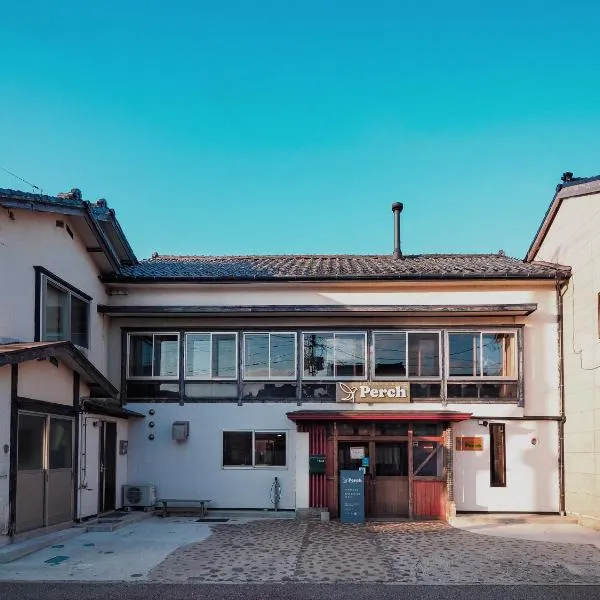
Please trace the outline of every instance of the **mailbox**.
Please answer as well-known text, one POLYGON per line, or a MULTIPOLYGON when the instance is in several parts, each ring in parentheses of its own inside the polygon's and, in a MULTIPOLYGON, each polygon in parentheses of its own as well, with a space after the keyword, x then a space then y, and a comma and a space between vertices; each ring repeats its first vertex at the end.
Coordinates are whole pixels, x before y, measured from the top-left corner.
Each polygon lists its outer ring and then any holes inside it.
POLYGON ((172 439, 178 442, 182 442, 186 441, 189 435, 189 421, 177 421, 173 422, 172 429, 172 439))
POLYGON ((311 455, 309 458, 309 473, 325 473, 326 459, 325 455, 320 454, 318 455, 311 455))

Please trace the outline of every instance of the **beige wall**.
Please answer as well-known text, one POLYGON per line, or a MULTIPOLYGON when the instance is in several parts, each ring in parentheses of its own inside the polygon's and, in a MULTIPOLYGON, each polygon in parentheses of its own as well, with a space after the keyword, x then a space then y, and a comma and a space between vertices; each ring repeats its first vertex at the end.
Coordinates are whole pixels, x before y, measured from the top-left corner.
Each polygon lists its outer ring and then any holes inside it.
POLYGON ((580 516, 590 524, 600 527, 600 348, 598 314, 598 295, 600 291, 600 194, 564 199, 562 205, 535 260, 555 261, 572 267, 572 277, 564 297, 564 348, 566 421, 565 426, 565 464, 566 508, 569 513, 580 516))
POLYGON ((59 363, 58 368, 48 361, 39 361, 35 360, 19 364, 18 391, 18 396, 43 401, 72 406, 73 402, 73 371, 59 363))
POLYGON ((0 369, 0 535, 7 533, 7 529, 9 517, 9 481, 10 453, 4 453, 4 445, 10 445, 10 425, 11 403, 11 366, 2 366, 0 369))
MULTIPOLYGON (((229 317, 208 319, 190 318, 112 318, 109 332, 109 363, 108 376, 118 388, 121 384, 121 329, 127 327, 150 327, 159 330, 166 327, 198 327, 215 328, 229 325, 245 329, 268 327, 275 322, 281 326, 310 328, 317 325, 331 327, 342 326, 363 327, 408 326, 443 326, 459 325, 469 327, 508 325, 524 325, 525 397, 525 416, 558 415, 559 408, 556 297, 552 281, 542 286, 529 282, 525 285, 471 284, 470 288, 458 286, 406 286, 386 287, 379 291, 361 289, 323 290, 306 288, 300 292, 287 288, 273 286, 264 291, 258 286, 227 286, 213 291, 194 286, 157 289, 153 292, 140 286, 130 287, 128 296, 115 296, 110 299, 131 305, 149 304, 154 305, 251 305, 336 304, 347 305, 384 304, 399 305, 443 304, 493 304, 536 303, 539 307, 533 314, 525 317, 465 317, 457 318, 397 317, 328 317, 246 318, 242 319, 229 317)), ((488 413, 495 407, 486 405, 488 413)))
MULTIPOLYGON (((0 293, 0 338, 14 338, 24 341, 34 341, 35 281, 34 266, 42 266, 93 298, 90 308, 90 346, 88 357, 103 373, 106 368, 105 329, 104 318, 97 314, 96 304, 106 302, 104 287, 98 280, 98 271, 84 245, 75 232, 74 240, 70 237, 64 228, 57 228, 55 224, 58 217, 69 225, 69 217, 44 213, 35 213, 14 209, 12 213, 16 220, 10 220, 7 211, 0 211, 0 270, 3 288, 11 293, 0 293)), ((75 230, 71 222, 71 230, 75 230)))

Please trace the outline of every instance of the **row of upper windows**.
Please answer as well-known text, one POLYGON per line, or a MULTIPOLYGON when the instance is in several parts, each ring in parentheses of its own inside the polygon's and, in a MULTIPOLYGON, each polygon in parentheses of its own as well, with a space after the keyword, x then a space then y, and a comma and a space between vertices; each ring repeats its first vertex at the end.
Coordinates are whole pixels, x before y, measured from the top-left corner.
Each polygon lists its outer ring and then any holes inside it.
POLYGON ((443 366, 448 378, 473 379, 518 379, 516 331, 439 331, 424 330, 420 331, 373 331, 371 353, 367 346, 367 332, 243 332, 241 349, 242 361, 238 361, 238 332, 188 332, 183 334, 168 332, 128 333, 127 375, 128 379, 178 379, 180 371, 180 356, 183 355, 184 379, 213 381, 238 379, 238 364, 242 380, 296 380, 300 371, 303 380, 363 379, 370 377, 382 379, 441 379, 443 366), (298 351, 303 359, 298 361, 298 351))

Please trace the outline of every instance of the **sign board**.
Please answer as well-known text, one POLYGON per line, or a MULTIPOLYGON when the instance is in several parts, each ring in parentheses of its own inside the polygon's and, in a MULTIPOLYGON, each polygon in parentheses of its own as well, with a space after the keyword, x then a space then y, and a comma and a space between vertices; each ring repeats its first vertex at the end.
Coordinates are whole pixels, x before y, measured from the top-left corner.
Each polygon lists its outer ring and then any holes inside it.
POLYGON ((350 458, 353 460, 359 459, 363 459, 365 455, 365 448, 362 446, 358 447, 350 447, 350 458))
POLYGON ((364 474, 359 470, 342 470, 340 473, 340 519, 342 523, 363 523, 365 519, 364 488, 364 474))
POLYGON ((316 455, 309 455, 309 473, 326 473, 326 459, 325 455, 320 454, 316 455))
POLYGON ((369 465, 369 457, 363 457, 362 460, 362 467, 368 467, 369 465))
POLYGON ((457 437, 456 436, 455 445, 457 451, 483 451, 484 449, 483 437, 479 436, 468 437, 466 436, 461 436, 457 437))
POLYGON ((410 384, 406 382, 380 381, 350 381, 346 382, 338 382, 336 386, 336 401, 347 403, 406 403, 410 402, 410 384))

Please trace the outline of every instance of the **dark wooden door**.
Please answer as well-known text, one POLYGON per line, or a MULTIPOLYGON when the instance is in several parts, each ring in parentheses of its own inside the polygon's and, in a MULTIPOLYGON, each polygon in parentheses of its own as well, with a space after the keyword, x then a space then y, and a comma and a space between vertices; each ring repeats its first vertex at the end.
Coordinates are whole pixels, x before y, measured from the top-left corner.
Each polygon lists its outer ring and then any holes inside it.
POLYGON ((408 445, 408 441, 396 441, 394 442, 373 442, 374 449, 371 453, 373 462, 370 479, 372 488, 371 499, 371 515, 379 517, 396 516, 407 516, 409 512, 408 445))
POLYGON ((99 491, 99 512, 102 513, 114 510, 116 505, 116 467, 117 445, 117 430, 116 423, 108 422, 101 422, 100 438, 99 491))

